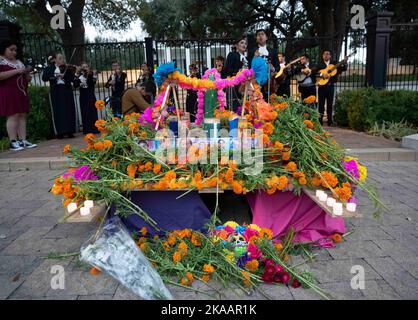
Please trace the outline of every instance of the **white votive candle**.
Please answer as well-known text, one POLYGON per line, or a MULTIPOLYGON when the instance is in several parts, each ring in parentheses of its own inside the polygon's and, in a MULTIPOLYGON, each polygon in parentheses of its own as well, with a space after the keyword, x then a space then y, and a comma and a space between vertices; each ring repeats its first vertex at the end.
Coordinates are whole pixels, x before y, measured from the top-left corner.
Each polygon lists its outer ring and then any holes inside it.
POLYGON ((355 212, 356 210, 356 203, 347 203, 346 207, 347 211, 351 212, 355 212))
POLYGON ((335 204, 334 202, 333 209, 333 214, 337 216, 341 216, 343 213, 343 208, 342 203, 336 202, 335 204))
POLYGON ((316 197, 319 198, 321 194, 325 193, 321 190, 316 190, 316 197))
POLYGON ((68 213, 72 213, 76 211, 77 209, 77 203, 73 202, 72 202, 67 205, 67 209, 68 213))
POLYGON ((85 200, 84 203, 84 207, 91 208, 95 205, 94 204, 93 200, 85 200))
POLYGON ((86 207, 82 207, 80 210, 80 215, 85 216, 85 215, 89 215, 90 213, 90 208, 86 207))
POLYGON ((327 200, 327 206, 334 207, 332 206, 336 203, 336 199, 335 199, 331 197, 330 196, 327 200))
POLYGON ((327 195, 324 191, 323 193, 319 195, 319 200, 323 202, 327 201, 328 196, 327 195))

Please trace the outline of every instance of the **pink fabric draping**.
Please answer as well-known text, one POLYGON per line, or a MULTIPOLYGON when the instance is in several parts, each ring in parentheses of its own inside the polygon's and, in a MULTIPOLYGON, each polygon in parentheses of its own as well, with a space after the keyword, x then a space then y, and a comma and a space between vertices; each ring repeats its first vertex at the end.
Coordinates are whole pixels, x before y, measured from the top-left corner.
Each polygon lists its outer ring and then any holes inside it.
MULTIPOLYGON (((273 232, 274 236, 282 236, 292 227, 295 231, 295 235, 294 242, 307 242, 316 241, 330 237, 335 233, 345 233, 344 218, 335 218, 328 214, 321 208, 303 192, 298 196, 291 192, 279 192, 269 195, 265 192, 261 191, 256 191, 246 195, 253 214, 253 223, 261 227, 270 228, 273 232)), ((321 246, 325 245, 320 243, 321 246)))

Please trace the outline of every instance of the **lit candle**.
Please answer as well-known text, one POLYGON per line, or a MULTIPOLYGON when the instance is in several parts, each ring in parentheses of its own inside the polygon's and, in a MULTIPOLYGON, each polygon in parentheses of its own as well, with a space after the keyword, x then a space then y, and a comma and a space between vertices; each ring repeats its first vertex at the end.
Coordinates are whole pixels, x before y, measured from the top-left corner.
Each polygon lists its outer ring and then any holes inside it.
POLYGON ((332 206, 336 203, 336 199, 329 197, 327 200, 327 206, 334 207, 332 206))
POLYGON ((325 193, 321 190, 316 190, 316 197, 319 198, 321 194, 325 193))
POLYGON ((343 208, 342 203, 336 202, 333 206, 333 214, 337 216, 342 216, 343 212, 343 208))
POLYGON ((72 202, 67 205, 67 209, 68 213, 72 213, 77 210, 77 204, 78 203, 72 202))
POLYGON ((80 215, 85 216, 85 215, 89 215, 90 213, 90 208, 86 207, 82 207, 80 210, 80 215))
POLYGON ((94 204, 93 200, 85 200, 84 203, 84 207, 91 208, 95 205, 94 204))
POLYGON ((319 195, 319 200, 323 202, 327 201, 328 196, 327 195, 324 191, 323 193, 319 195))
POLYGON ((355 212, 356 210, 356 203, 347 203, 346 207, 349 212, 355 212))

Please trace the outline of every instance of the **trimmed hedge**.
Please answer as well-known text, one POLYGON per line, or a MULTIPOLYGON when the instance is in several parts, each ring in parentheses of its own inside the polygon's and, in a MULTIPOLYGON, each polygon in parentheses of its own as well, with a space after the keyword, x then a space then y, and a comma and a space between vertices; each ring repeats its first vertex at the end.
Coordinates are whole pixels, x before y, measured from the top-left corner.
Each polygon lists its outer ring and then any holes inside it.
POLYGON ((336 98, 335 109, 335 119, 340 126, 349 127, 358 131, 366 131, 372 128, 375 123, 381 123, 384 121, 400 122, 404 120, 418 128, 418 92, 414 91, 402 90, 386 91, 388 90, 378 90, 370 87, 356 90, 345 90, 338 94, 336 98))
MULTIPOLYGON (((53 138, 54 134, 52 118, 49 99, 49 87, 33 86, 29 86, 28 90, 30 101, 30 109, 27 122, 27 135, 30 140, 37 141, 53 138)), ((0 117, 0 137, 7 137, 6 122, 7 117, 0 117)))

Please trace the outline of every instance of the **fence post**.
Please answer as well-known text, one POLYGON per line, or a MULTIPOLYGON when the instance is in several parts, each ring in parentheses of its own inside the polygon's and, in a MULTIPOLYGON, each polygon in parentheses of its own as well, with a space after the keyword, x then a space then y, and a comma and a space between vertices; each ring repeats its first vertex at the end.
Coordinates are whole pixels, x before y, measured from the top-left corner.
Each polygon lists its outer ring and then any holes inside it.
POLYGON ((154 57, 153 38, 151 37, 145 37, 145 44, 146 58, 147 64, 153 74, 154 71, 154 57))
POLYGON ((393 16, 393 12, 379 12, 367 19, 367 56, 366 79, 368 85, 380 89, 385 89, 386 85, 387 72, 389 53, 389 45, 391 29, 391 17, 393 16))

